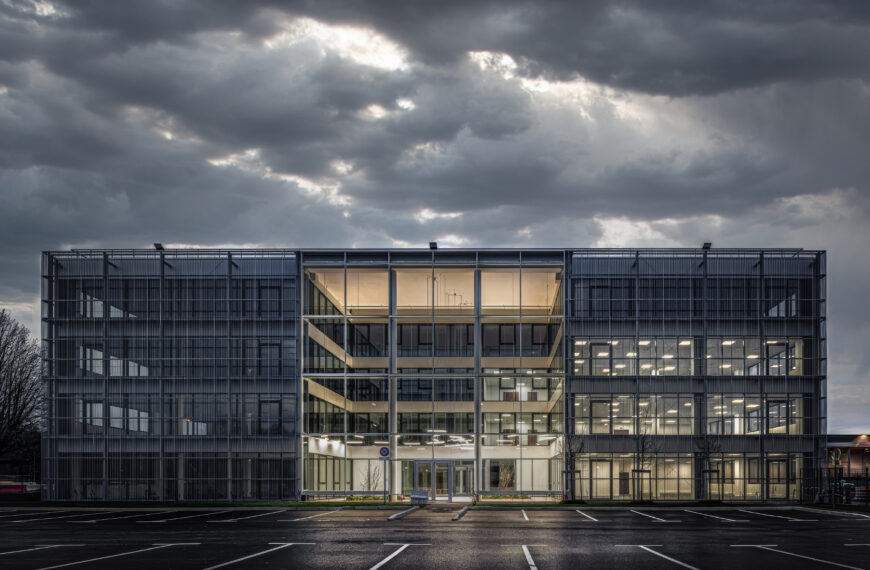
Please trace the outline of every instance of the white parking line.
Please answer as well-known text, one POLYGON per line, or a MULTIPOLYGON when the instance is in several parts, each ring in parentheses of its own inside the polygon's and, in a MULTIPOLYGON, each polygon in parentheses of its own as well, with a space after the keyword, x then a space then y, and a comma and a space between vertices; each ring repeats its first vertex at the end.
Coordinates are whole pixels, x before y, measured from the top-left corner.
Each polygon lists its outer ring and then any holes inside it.
POLYGON ((276 511, 271 511, 267 512, 244 517, 240 517, 236 518, 220 520, 210 520, 205 522, 212 523, 222 523, 235 522, 239 520, 243 520, 276 514, 286 512, 287 509, 276 511))
MULTIPOLYGON (((746 546, 750 546, 764 550, 780 553, 813 561, 825 564, 846 568, 853 570, 863 570, 860 568, 834 562, 798 554, 770 547, 775 545, 744 545, 746 546)), ((741 545, 732 545, 735 546, 743 546, 741 545)))
POLYGON ((135 521, 138 523, 164 523, 168 521, 174 521, 179 520, 199 517, 204 516, 210 516, 227 512, 230 510, 223 510, 223 511, 199 513, 199 514, 185 516, 181 517, 177 517, 166 519, 157 520, 139 521, 135 521))
POLYGON ((35 512, 25 513, 17 512, 13 514, 4 515, 0 515, 0 517, 14 517, 33 516, 37 516, 70 512, 70 510, 66 510, 48 511, 38 512, 40 511, 35 512))
POLYGON ((728 522, 748 522, 744 520, 739 520, 731 519, 714 515, 708 513, 704 513, 691 510, 685 509, 685 512, 691 513, 699 515, 713 518, 721 520, 728 522))
POLYGON ((158 512, 145 513, 139 512, 134 514, 116 517, 112 517, 97 519, 78 521, 67 521, 68 524, 87 524, 100 522, 107 521, 149 516, 157 514, 164 514, 173 512, 177 511, 156 511, 158 512))
MULTIPOLYGON (((1 511, 7 513, 13 513, 11 514, 4 514, 0 515, 0 518, 20 516, 26 516, 16 510, 12 510, 10 511, 1 511)), ((60 511, 49 511, 44 514, 47 514, 62 512, 68 512, 68 510, 62 510, 60 511)), ((40 514, 38 511, 30 514, 40 514)))
POLYGON ((526 558, 528 565, 529 563, 530 570, 537 570, 537 567, 530 553, 527 545, 521 545, 526 558))
POLYGON ((674 563, 683 567, 688 568, 692 570, 699 570, 699 569, 663 554, 652 549, 651 547, 659 547, 663 546, 658 544, 640 545, 631 545, 617 544, 616 547, 636 547, 640 548, 645 551, 653 554, 660 557, 668 560, 674 563))
MULTIPOLYGON (((92 512, 88 512, 86 513, 82 513, 69 515, 65 515, 57 517, 34 518, 11 521, 7 521, 5 522, 19 523, 32 522, 36 522, 48 520, 52 520, 70 518, 86 516, 93 516, 96 514, 92 512)), ((103 513, 96 513, 99 514, 105 514, 103 513)))
POLYGON ((694 570, 699 570, 698 568, 682 562, 671 557, 667 556, 648 547, 644 545, 636 545, 640 548, 648 552, 670 561, 680 566, 694 570))
POLYGON ((599 522, 597 519, 585 513, 578 509, 576 512, 591 520, 595 522, 599 522))
POLYGON ((329 514, 333 514, 335 511, 325 511, 325 512, 317 514, 310 516, 294 519, 280 519, 276 522, 294 522, 311 519, 329 514))
POLYGON ((667 520, 645 513, 635 510, 630 510, 631 512, 644 516, 654 519, 659 522, 681 522, 678 520, 667 520))
POLYGON ((799 522, 817 522, 817 519, 803 519, 772 514, 759 512, 749 510, 737 509, 741 512, 782 519, 799 522))
POLYGON ((412 544, 405 544, 399 548, 391 554, 382 560, 369 570, 376 570, 384 565, 403 551, 412 544))
POLYGON ((525 509, 521 509, 523 516, 526 521, 529 521, 529 519, 526 513, 525 509))
POLYGON ((853 543, 849 544, 844 544, 845 547, 864 546, 870 546, 870 543, 853 543))
POLYGON ((43 545, 32 548, 13 551, 4 552, 0 552, 0 556, 32 551, 53 548, 68 546, 81 546, 79 545, 43 545))
POLYGON ((158 544, 150 547, 127 552, 89 559, 71 562, 53 566, 41 568, 40 570, 46 570, 82 564, 119 557, 165 548, 172 546, 174 544, 158 544))
POLYGON ((268 543, 271 545, 278 545, 273 548, 223 563, 206 568, 205 570, 212 570, 230 565, 275 551, 295 545, 311 545, 315 543, 268 543))

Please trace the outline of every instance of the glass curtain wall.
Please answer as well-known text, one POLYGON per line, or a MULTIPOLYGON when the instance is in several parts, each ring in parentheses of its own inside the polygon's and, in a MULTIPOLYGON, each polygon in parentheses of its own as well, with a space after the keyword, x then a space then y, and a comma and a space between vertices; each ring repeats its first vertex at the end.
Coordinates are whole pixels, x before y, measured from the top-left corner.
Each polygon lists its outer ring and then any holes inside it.
POLYGON ((45 439, 46 498, 60 500, 228 500, 296 498, 297 434, 296 418, 298 297, 295 253, 284 251, 115 251, 50 253, 43 257, 43 307, 45 370, 49 388, 48 427, 45 439))
POLYGON ((435 499, 470 497, 474 494, 513 495, 528 493, 559 495, 561 491, 562 378, 563 372, 561 266, 506 266, 484 267, 472 260, 467 264, 385 259, 382 267, 359 267, 349 263, 305 265, 304 366, 304 492, 309 495, 383 494, 406 496, 415 489, 427 491, 435 499), (390 449, 390 462, 378 459, 381 447, 390 449))

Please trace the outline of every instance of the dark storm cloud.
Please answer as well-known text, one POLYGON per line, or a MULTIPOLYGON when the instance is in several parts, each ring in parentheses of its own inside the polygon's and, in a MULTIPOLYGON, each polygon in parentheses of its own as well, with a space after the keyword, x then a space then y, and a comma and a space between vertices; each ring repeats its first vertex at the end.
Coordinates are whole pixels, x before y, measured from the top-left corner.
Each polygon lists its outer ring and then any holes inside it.
POLYGON ((536 2, 506 0, 479 2, 455 1, 431 2, 380 1, 370 2, 317 0, 306 2, 188 2, 122 3, 110 1, 74 2, 65 8, 72 16, 63 26, 105 33, 112 50, 155 41, 186 42, 194 31, 239 30, 253 38, 267 36, 276 29, 268 14, 274 10, 328 21, 372 26, 409 48, 420 61, 430 64, 452 64, 470 50, 504 51, 523 61, 525 73, 564 78, 577 74, 619 88, 670 95, 709 94, 791 80, 807 81, 848 77, 866 78, 870 67, 866 53, 870 52, 870 5, 863 1, 819 2, 808 0, 762 2, 750 1, 695 2, 688 0, 649 3, 644 1, 536 2))
POLYGON ((432 238, 453 246, 695 245, 708 240, 723 245, 829 248, 831 408, 846 410, 834 426, 857 430, 866 398, 855 398, 870 362, 863 348, 870 333, 870 308, 860 301, 868 276, 862 245, 870 240, 868 194, 870 131, 870 4, 859 2, 357 2, 61 2, 0 0, 0 301, 37 331, 38 250, 63 247, 143 247, 155 242, 201 245, 335 246, 425 245, 432 238))

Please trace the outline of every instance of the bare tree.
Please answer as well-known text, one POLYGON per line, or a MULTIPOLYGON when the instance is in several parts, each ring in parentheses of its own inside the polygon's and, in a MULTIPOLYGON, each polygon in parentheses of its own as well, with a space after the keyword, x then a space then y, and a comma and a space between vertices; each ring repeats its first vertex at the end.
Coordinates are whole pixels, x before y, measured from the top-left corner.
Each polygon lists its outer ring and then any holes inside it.
POLYGON ((377 465, 372 466, 372 462, 370 460, 361 481, 361 485, 364 491, 372 491, 381 490, 381 468, 377 465))
POLYGON ((714 469, 712 460, 713 456, 721 453, 722 449, 722 444, 721 435, 710 433, 709 427, 705 431, 703 436, 695 439, 695 446, 703 462, 703 471, 706 476, 703 478, 704 490, 704 497, 707 501, 712 499, 710 491, 712 480, 714 477, 717 483, 721 482, 723 474, 718 469, 714 469))
POLYGON ((574 500, 578 500, 575 495, 576 465, 577 456, 582 454, 585 447, 586 440, 584 436, 575 434, 566 435, 565 452, 565 463, 564 467, 566 478, 564 496, 574 500))
MULTIPOLYGON (((644 410, 639 415, 641 420, 639 424, 638 432, 636 438, 636 465, 634 470, 635 478, 635 498, 638 500, 644 500, 644 493, 643 489, 644 481, 644 475, 651 475, 650 470, 653 459, 660 449, 660 444, 658 439, 651 434, 651 421, 644 420, 655 420, 650 406, 646 406, 644 410)), ((645 479, 650 482, 651 477, 645 479)))
POLYGON ((41 368, 41 356, 38 342, 31 339, 29 331, 14 319, 4 310, 0 310, 0 456, 15 451, 28 445, 28 437, 37 429, 42 410, 44 391, 40 376, 41 368))

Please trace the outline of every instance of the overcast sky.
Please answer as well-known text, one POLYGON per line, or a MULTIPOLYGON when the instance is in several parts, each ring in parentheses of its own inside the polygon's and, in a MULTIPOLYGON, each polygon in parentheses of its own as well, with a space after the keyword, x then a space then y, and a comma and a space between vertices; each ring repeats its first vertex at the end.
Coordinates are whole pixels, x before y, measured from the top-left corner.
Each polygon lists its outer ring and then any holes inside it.
POLYGON ((702 2, 475 2, 463 1, 157 2, 0 0, 0 305, 37 332, 40 250, 76 247, 150 247, 153 242, 183 246, 370 247, 420 246, 437 239, 442 247, 698 246, 705 240, 719 247, 802 247, 828 249, 829 425, 831 432, 870 432, 870 303, 867 299, 870 198, 870 3, 862 1, 702 2))

